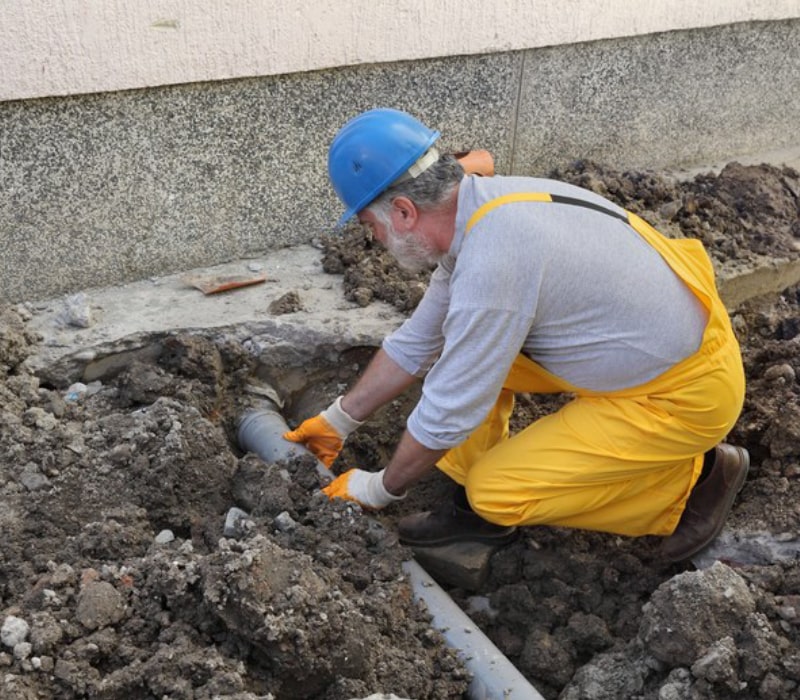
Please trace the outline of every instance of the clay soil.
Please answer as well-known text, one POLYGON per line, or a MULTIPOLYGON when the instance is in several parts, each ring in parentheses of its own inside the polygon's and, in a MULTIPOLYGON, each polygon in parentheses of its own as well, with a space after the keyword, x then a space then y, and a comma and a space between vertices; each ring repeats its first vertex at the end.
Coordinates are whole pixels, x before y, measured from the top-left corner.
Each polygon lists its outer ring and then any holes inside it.
MULTIPOLYGON (((345 502, 330 502, 321 494, 312 459, 272 464, 237 449, 235 418, 258 398, 243 390, 264 365, 237 345, 214 342, 200 334, 170 336, 153 360, 131 362, 124 370, 70 393, 57 376, 32 372, 26 361, 40 341, 27 329, 32 310, 21 305, 0 309, 0 672, 0 698, 168 698, 173 699, 362 698, 381 692, 414 699, 463 697, 469 678, 458 657, 429 626, 425 608, 414 601, 400 564, 412 554, 397 544, 392 523, 401 514, 433 505, 447 494, 448 484, 438 473, 425 480, 403 504, 371 517, 345 502), (225 515, 233 505, 249 515, 224 537, 225 515)), ((489 577, 477 590, 442 583, 546 698, 794 698, 800 691, 800 289, 793 287, 779 295, 753 300, 731 311, 746 363, 748 390, 744 411, 728 440, 748 447, 754 463, 733 511, 721 553, 676 566, 659 560, 657 538, 631 538, 545 527, 527 528, 516 542, 493 555, 489 577)), ((701 238, 718 265, 767 257, 798 257, 800 175, 791 169, 731 164, 721 172, 682 182, 654 173, 618 173, 587 162, 553 175, 602 192, 670 234, 701 238)), ((363 306, 380 299, 410 312, 424 292, 426 277, 404 274, 360 229, 353 228, 341 239, 326 242, 325 268, 344 276, 347 299, 363 306)), ((377 470, 391 451, 414 397, 393 403, 353 435, 334 469, 354 465, 377 470)), ((308 387, 289 391, 284 415, 293 425, 313 404, 330 400, 357 376, 374 349, 356 348, 327 366, 308 368, 308 387)), ((513 421, 514 430, 555 409, 570 397, 520 395, 513 421)), ((280 379, 280 367, 271 367, 270 380, 280 379)))

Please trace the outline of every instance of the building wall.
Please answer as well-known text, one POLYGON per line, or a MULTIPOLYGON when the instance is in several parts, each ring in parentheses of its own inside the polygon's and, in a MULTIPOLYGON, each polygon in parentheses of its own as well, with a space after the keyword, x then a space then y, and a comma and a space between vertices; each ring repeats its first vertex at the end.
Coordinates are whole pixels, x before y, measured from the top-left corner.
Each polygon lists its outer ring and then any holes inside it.
POLYGON ((0 1, 0 100, 113 91, 173 84, 292 73, 354 65, 503 52, 737 23, 800 17, 800 0, 563 0, 554 3, 541 0, 401 0, 385 2, 370 0, 57 0, 0 1))
POLYGON ((361 64, 279 74, 114 91, 88 89, 79 94, 6 101, 0 107, 0 301, 34 300, 246 257, 313 239, 330 231, 341 210, 326 180, 326 151, 331 138, 346 119, 377 104, 406 109, 443 133, 442 144, 447 149, 487 148, 495 154, 498 172, 542 175, 577 158, 591 158, 614 167, 654 168, 710 162, 797 144, 796 129, 800 112, 800 18, 727 24, 535 48, 361 64))

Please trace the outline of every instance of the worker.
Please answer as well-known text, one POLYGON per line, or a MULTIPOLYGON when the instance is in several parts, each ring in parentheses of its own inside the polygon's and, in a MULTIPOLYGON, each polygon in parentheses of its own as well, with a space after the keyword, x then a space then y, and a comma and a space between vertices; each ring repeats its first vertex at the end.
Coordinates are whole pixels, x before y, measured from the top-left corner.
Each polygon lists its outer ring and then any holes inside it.
POLYGON ((431 510, 403 517, 397 524, 400 542, 416 548, 468 541, 505 545, 521 526, 546 525, 593 530, 629 536, 662 535, 661 552, 668 561, 682 561, 704 548, 719 534, 749 470, 747 450, 722 442, 740 414, 744 395, 744 376, 740 350, 725 308, 716 290, 712 265, 699 240, 668 240, 637 215, 590 191, 557 180, 521 177, 466 175, 455 157, 437 151, 438 133, 403 111, 381 108, 360 113, 341 128, 330 145, 328 163, 331 184, 346 207, 340 226, 355 216, 408 269, 436 266, 422 300, 410 317, 386 339, 354 386, 320 414, 307 419, 284 437, 304 444, 330 468, 348 435, 378 409, 422 378, 421 394, 391 459, 380 471, 349 468, 324 489, 328 497, 350 499, 375 512, 403 498, 414 483, 437 467, 455 482, 453 498, 431 510), (570 394, 566 405, 511 436, 508 429, 516 392, 570 394))

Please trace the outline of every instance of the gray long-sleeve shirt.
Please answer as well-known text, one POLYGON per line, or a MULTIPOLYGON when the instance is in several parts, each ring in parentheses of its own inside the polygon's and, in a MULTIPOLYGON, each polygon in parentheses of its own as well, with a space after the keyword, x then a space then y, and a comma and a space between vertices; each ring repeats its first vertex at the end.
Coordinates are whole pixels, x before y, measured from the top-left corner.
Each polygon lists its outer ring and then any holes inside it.
POLYGON ((622 214, 621 208, 592 192, 554 180, 513 177, 470 177, 463 178, 459 191, 454 237, 449 252, 434 272, 427 292, 412 316, 382 344, 389 357, 410 374, 425 377, 421 399, 407 421, 411 436, 430 449, 448 449, 461 443, 488 414, 517 355, 521 352, 574 386, 602 392, 637 386, 650 380, 699 349, 707 317, 704 307, 657 253, 625 221, 587 207, 553 202, 513 202, 492 209, 466 234, 468 219, 483 203, 513 192, 543 192, 579 199, 622 214))

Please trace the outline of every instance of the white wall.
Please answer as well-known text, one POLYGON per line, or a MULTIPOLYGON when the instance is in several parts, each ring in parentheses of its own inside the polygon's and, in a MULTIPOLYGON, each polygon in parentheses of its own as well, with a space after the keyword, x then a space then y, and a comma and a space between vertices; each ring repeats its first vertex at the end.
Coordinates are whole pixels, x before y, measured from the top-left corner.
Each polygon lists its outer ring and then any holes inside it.
POLYGON ((0 0, 0 101, 56 95, 78 94, 239 77, 292 73, 346 65, 504 51, 742 22, 800 17, 800 0, 411 0, 0 0))

